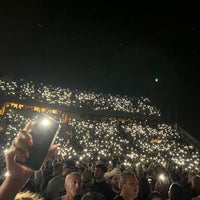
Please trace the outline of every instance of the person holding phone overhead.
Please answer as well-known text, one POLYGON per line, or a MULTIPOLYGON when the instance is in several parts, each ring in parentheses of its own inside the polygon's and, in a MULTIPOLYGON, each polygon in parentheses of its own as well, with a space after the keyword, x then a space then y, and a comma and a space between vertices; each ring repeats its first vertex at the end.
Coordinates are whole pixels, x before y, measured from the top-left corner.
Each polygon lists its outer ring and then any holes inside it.
MULTIPOLYGON (((0 200, 14 200, 16 196, 27 182, 31 176, 33 172, 34 171, 30 168, 22 164, 30 155, 29 154, 29 147, 33 145, 33 141, 32 137, 29 133, 30 130, 33 122, 29 122, 22 131, 19 132, 14 140, 13 140, 12 144, 9 149, 6 150, 5 153, 6 166, 7 170, 7 175, 0 187, 0 200), (18 160, 22 163, 18 163, 17 161, 18 160)), ((47 154, 46 158, 47 160, 50 156, 54 154, 58 147, 58 145, 52 145, 47 154)))

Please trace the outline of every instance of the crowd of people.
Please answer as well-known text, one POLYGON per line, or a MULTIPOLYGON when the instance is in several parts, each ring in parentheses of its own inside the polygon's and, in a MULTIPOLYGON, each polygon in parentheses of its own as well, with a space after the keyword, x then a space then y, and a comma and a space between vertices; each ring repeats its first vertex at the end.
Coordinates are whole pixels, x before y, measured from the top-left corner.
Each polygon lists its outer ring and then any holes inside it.
POLYGON ((58 160, 54 158, 58 145, 56 144, 52 145, 45 159, 45 163, 39 170, 34 171, 22 163, 30 156, 29 151, 30 146, 34 145, 34 142, 29 131, 33 125, 30 121, 16 136, 11 145, 5 152, 6 169, 7 173, 0 187, 0 200, 20 200, 24 199, 45 200, 83 200, 88 199, 93 200, 97 199, 108 200, 178 200, 194 200, 199 198, 200 192, 200 172, 198 171, 187 172, 180 169, 171 169, 152 164, 148 165, 141 164, 130 168, 123 168, 120 162, 115 160, 109 165, 102 160, 94 163, 85 163, 85 165, 79 166, 72 160, 58 160), (21 163, 17 162, 19 159, 21 163))
MULTIPOLYGON (((56 139, 56 142, 61 144, 61 148, 58 149, 58 155, 63 159, 72 159, 77 163, 82 163, 90 161, 94 161, 102 158, 107 159, 109 163, 115 156, 126 166, 130 166, 134 163, 144 162, 149 163, 154 162, 166 167, 171 165, 177 167, 181 166, 185 170, 194 170, 198 169, 200 161, 199 154, 199 149, 188 140, 185 136, 181 134, 175 129, 173 127, 163 123, 149 124, 145 121, 131 120, 133 121, 120 121, 114 118, 110 118, 97 121, 97 120, 84 119, 79 117, 68 118, 66 123, 61 124, 61 129, 56 139)), ((2 159, 3 151, 9 147, 18 130, 26 124, 30 119, 31 121, 33 115, 37 115, 37 113, 31 111, 8 108, 3 115, 0 122, 2 126, 1 137, 0 144, 1 142, 0 153, 2 159)))
MULTIPOLYGON (((1 80, 0 89, 2 95, 4 99, 21 100, 28 102, 37 102, 53 105, 60 105, 68 107, 74 107, 82 109, 88 108, 94 111, 102 110, 107 112, 107 116, 98 117, 74 114, 69 116, 65 122, 61 122, 61 129, 56 139, 55 143, 60 145, 54 145, 49 154, 53 154, 45 163, 39 171, 34 171, 16 162, 16 157, 23 160, 27 158, 31 138, 28 132, 30 125, 26 125, 38 113, 32 110, 7 107, 0 117, 0 169, 1 175, 0 200, 21 199, 37 199, 54 200, 65 199, 69 200, 73 199, 90 200, 94 199, 113 200, 127 200, 131 199, 142 200, 162 200, 166 199, 173 200, 179 199, 186 200, 190 200, 200 194, 200 173, 199 169, 200 163, 200 149, 190 141, 176 129, 166 123, 141 118, 123 118, 123 113, 139 113, 143 116, 160 116, 159 111, 153 106, 147 98, 133 98, 74 91, 58 87, 39 85, 35 85, 31 82, 26 84, 22 79, 18 82, 11 81, 7 82, 1 80), (109 116, 109 111, 121 111, 122 117, 109 116), (20 130, 25 126, 25 131, 20 130)), ((52 117, 59 118, 60 115, 49 113, 52 117)))
POLYGON ((63 88, 59 86, 47 85, 40 83, 35 83, 31 81, 27 82, 21 79, 17 81, 10 81, 0 80, 0 91, 5 98, 11 99, 12 97, 15 99, 35 102, 44 103, 52 105, 56 105, 65 106, 65 108, 72 107, 78 108, 80 110, 81 108, 88 109, 96 111, 120 111, 124 113, 141 113, 146 116, 161 116, 160 111, 154 106, 152 104, 148 98, 140 97, 140 98, 116 95, 106 94, 100 93, 98 94, 94 92, 85 91, 71 90, 68 88, 63 88))

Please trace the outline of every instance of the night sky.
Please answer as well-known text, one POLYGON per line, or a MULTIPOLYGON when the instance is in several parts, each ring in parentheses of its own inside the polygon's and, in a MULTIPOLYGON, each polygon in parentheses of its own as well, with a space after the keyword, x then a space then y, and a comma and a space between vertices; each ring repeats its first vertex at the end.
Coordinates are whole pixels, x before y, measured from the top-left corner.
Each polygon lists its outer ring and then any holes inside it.
POLYGON ((27 80, 49 83, 73 89, 107 93, 149 98, 155 106, 160 109, 164 120, 168 122, 176 122, 184 129, 200 141, 199 128, 199 75, 197 71, 200 63, 199 55, 200 35, 200 27, 199 18, 195 13, 174 10, 173 13, 165 7, 151 9, 137 8, 130 4, 104 3, 80 3, 76 0, 72 3, 62 0, 23 0, 17 1, 9 0, 0 2, 0 69, 6 70, 22 77, 27 80), (157 77, 159 82, 154 82, 157 77))

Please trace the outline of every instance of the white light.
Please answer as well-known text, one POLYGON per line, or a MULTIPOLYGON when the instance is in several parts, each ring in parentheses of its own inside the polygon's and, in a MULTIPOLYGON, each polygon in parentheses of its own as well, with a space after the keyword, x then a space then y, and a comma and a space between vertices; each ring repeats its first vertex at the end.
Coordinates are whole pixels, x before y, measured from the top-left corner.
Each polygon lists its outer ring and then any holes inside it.
POLYGON ((160 174, 159 179, 163 181, 165 180, 165 178, 164 174, 160 174))
POLYGON ((8 171, 3 175, 6 177, 10 176, 10 173, 8 171))
POLYGON ((49 125, 49 120, 47 119, 45 119, 42 121, 42 125, 47 126, 49 125))

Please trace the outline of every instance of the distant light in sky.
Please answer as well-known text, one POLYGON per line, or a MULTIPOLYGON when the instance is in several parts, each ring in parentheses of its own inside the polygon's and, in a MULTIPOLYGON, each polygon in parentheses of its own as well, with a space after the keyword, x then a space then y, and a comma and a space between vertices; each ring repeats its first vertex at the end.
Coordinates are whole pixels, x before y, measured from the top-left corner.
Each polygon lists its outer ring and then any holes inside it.
POLYGON ((157 78, 155 78, 154 81, 157 82, 160 80, 157 78))

